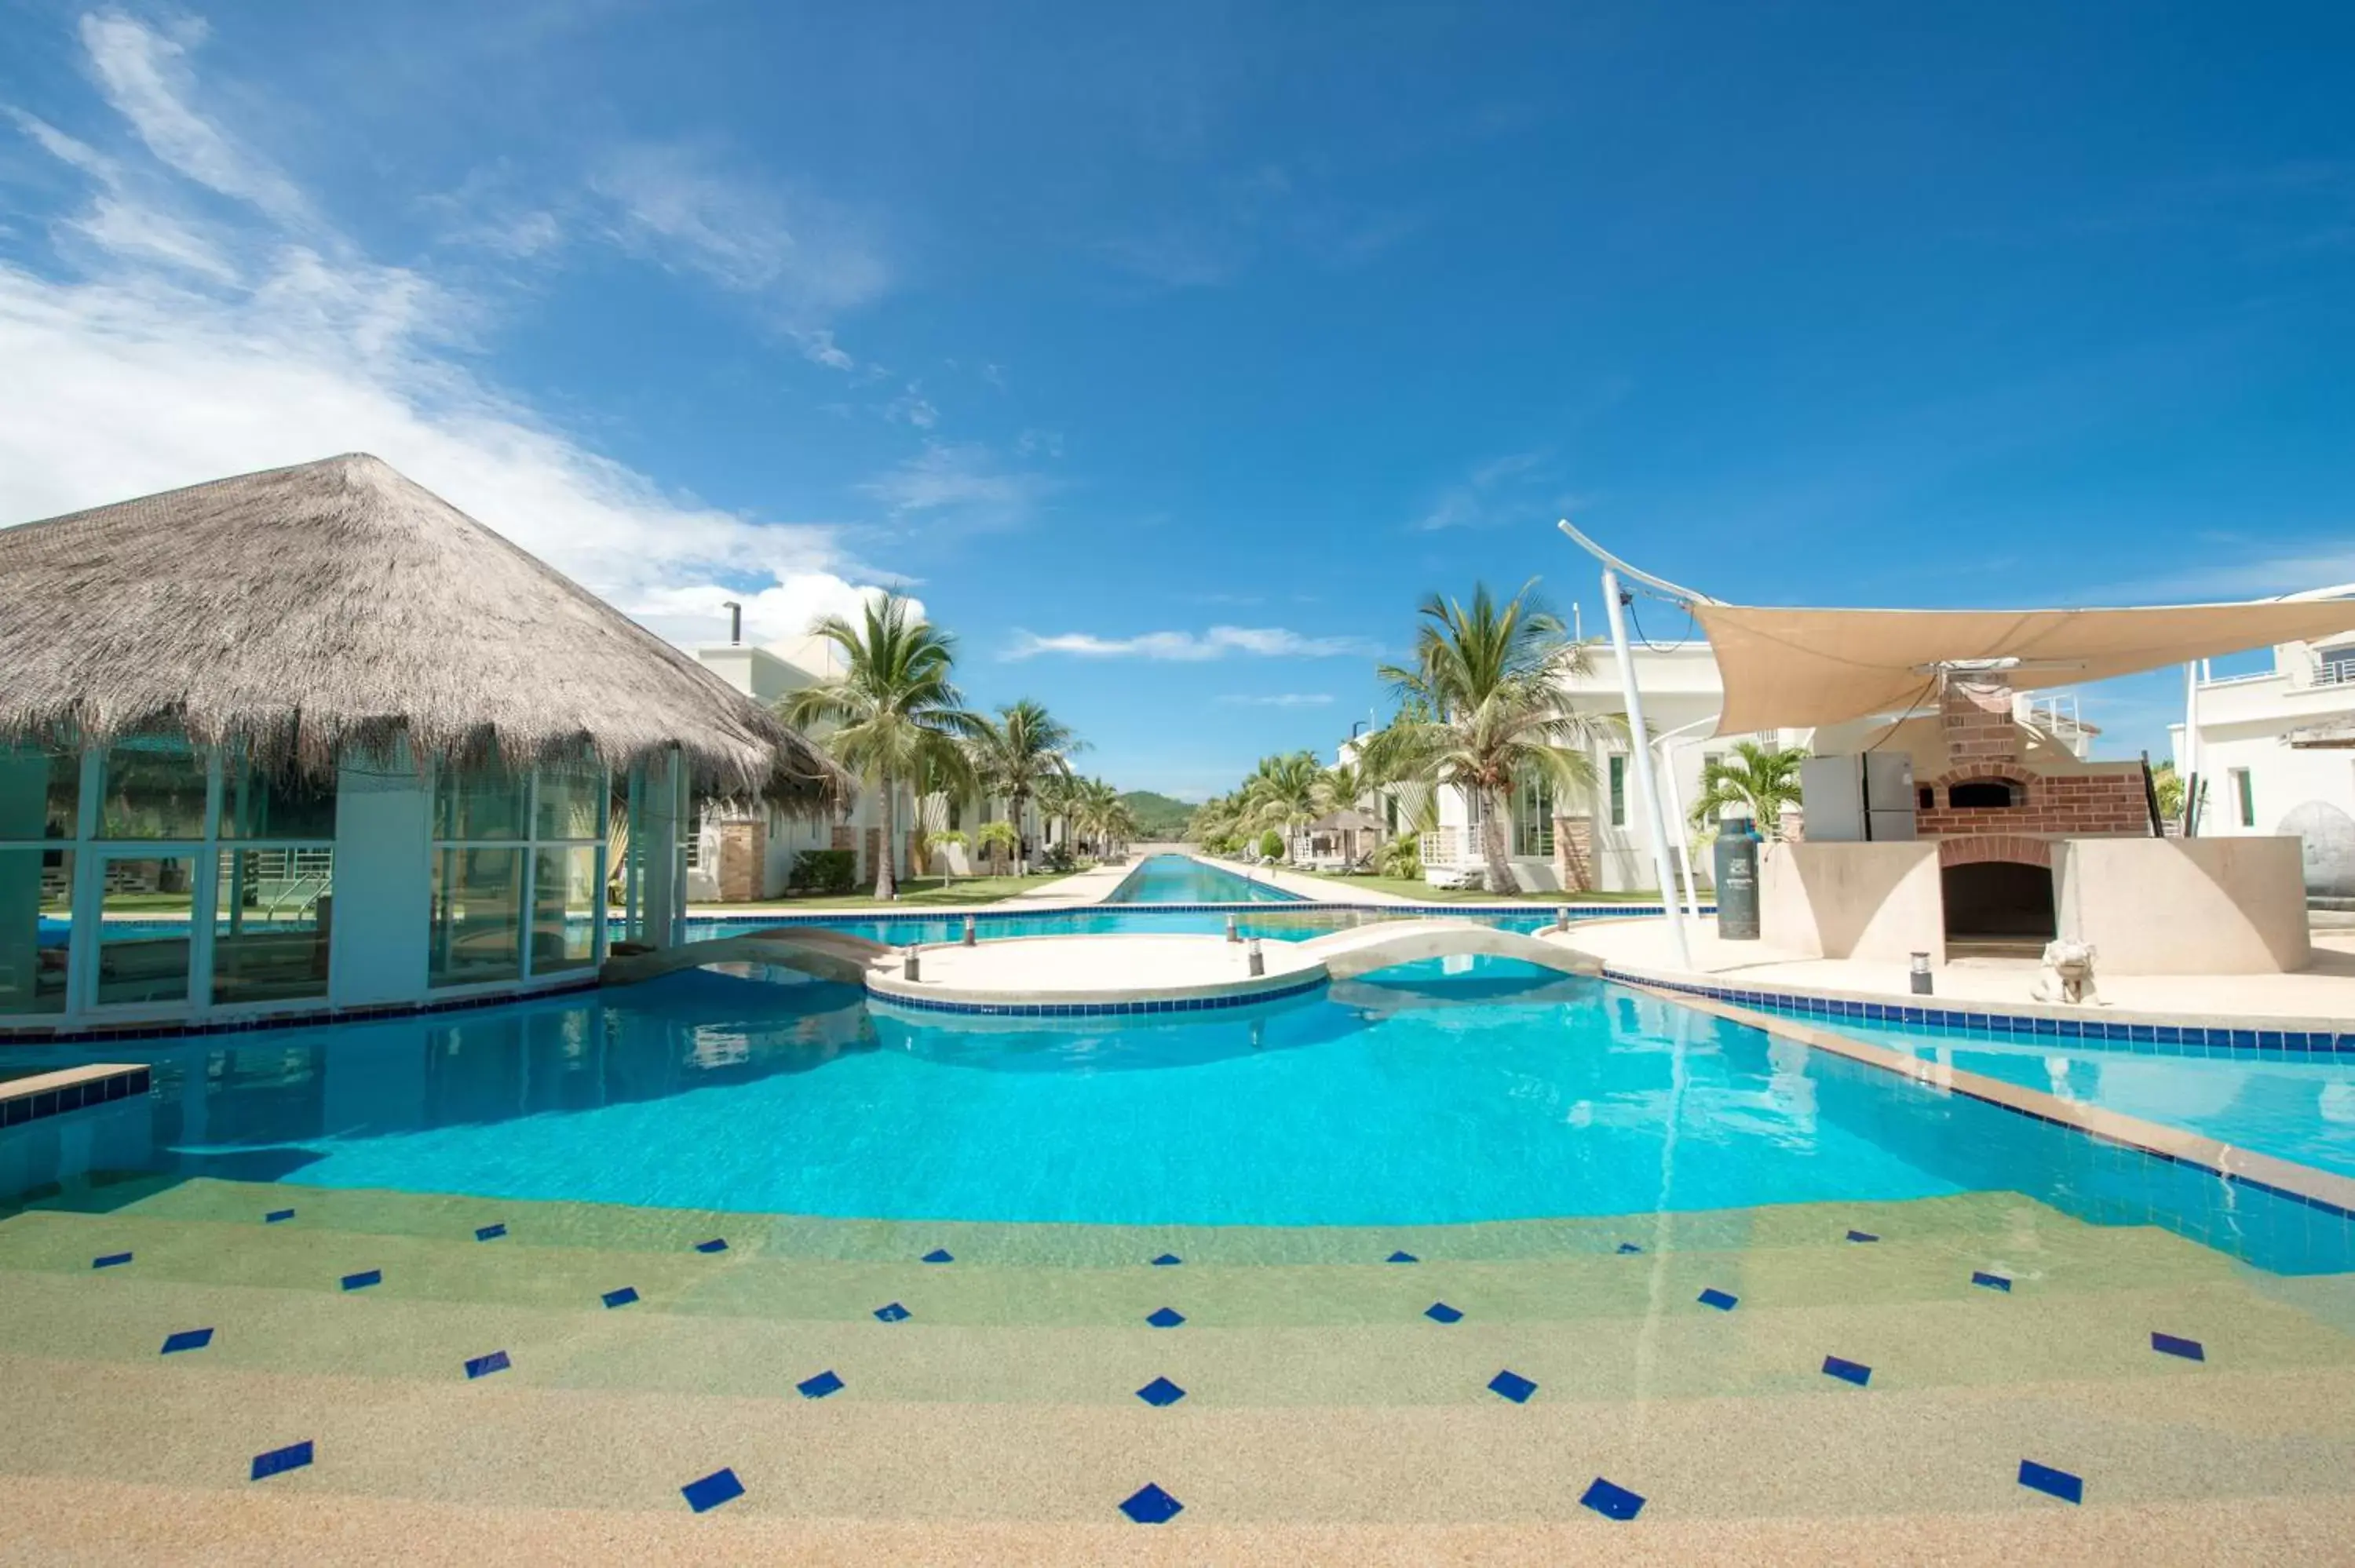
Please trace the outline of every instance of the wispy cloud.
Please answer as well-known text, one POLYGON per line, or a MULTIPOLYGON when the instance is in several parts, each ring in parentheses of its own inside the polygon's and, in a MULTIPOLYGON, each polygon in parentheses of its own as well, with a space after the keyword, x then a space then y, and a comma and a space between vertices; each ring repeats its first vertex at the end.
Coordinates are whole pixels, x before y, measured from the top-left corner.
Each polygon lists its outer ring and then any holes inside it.
POLYGON ((1018 630, 1016 641, 1003 656, 1013 661, 1046 654, 1059 654, 1090 658, 1142 658, 1159 661, 1200 662, 1222 659, 1231 655, 1310 658, 1377 655, 1380 647, 1369 641, 1352 637, 1312 637, 1288 629, 1214 626, 1200 633, 1178 630, 1150 632, 1124 638, 1108 638, 1079 632, 1047 635, 1018 630))
POLYGON ((1540 506, 1540 496, 1550 493, 1546 483, 1553 476, 1552 453, 1546 448, 1501 455, 1475 465, 1461 481, 1443 489, 1429 506, 1408 525, 1412 531, 1426 532, 1492 526, 1533 515, 1532 510, 1566 510, 1570 498, 1556 494, 1554 500, 1540 506))
POLYGON ((1423 227, 1420 215, 1366 205, 1331 194, 1328 181, 1272 163, 1220 177, 1193 200, 1097 243, 1097 251, 1116 268, 1154 285, 1171 290, 1210 288, 1233 282, 1265 260, 1289 259, 1330 270, 1348 270, 1369 264, 1423 227))
POLYGON ((2073 604, 2124 604, 2217 601, 2273 597, 2355 583, 2355 551, 2343 534, 2333 538, 2292 542, 2245 538, 2213 542, 2223 546, 2197 565, 2088 587, 2074 587, 2063 597, 2073 604))
POLYGON ((1295 708, 1324 706, 1331 705, 1337 699, 1329 694, 1284 693, 1257 694, 1239 694, 1220 695, 1217 700, 1220 704, 1229 705, 1295 708))
POLYGON ((1036 505, 1058 487, 1048 475, 1007 468, 985 443, 928 440, 922 451, 856 487, 858 493, 881 504, 895 522, 904 524, 950 525, 970 531, 993 531, 1019 526, 1028 521, 1036 505))
MULTIPOLYGON (((798 324, 869 302, 885 292, 890 271, 866 228, 837 207, 812 196, 789 194, 770 182, 735 172, 705 149, 677 143, 634 143, 607 153, 591 181, 592 189, 611 204, 612 236, 626 249, 662 266, 694 271, 730 290, 770 297, 798 324)), ((815 357, 828 364, 831 336, 815 357)))
POLYGON ((27 136, 96 186, 88 212, 54 218, 54 275, 0 262, 0 363, 18 371, 0 376, 0 521, 17 522, 243 471, 369 450, 664 633, 688 641, 715 634, 720 599, 743 600, 756 638, 800 634, 815 614, 855 608, 868 593, 833 525, 769 523, 699 504, 598 453, 531 408, 479 378, 451 345, 466 338, 487 307, 430 270, 379 263, 317 217, 315 205, 210 119, 187 56, 200 34, 164 35, 114 16, 84 26, 94 73, 124 122, 101 147, 19 118, 27 136), (189 185, 243 199, 235 219, 190 219, 189 185))

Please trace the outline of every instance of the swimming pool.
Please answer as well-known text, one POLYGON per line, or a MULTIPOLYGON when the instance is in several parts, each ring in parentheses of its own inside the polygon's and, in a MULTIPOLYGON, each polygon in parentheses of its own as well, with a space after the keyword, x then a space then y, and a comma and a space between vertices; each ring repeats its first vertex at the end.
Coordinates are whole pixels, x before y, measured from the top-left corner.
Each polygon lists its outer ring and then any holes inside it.
POLYGON ((1171 853, 1147 857, 1103 902, 1114 905, 1216 903, 1302 902, 1299 896, 1249 875, 1206 863, 1187 855, 1171 853))
POLYGON ((2107 1047, 2046 1035, 1973 1033, 1859 1021, 1841 1021, 1838 1031, 1910 1051, 1918 1056, 2051 1095, 2197 1132, 2230 1144, 2355 1177, 2355 1061, 2337 1054, 2203 1048, 2197 1052, 2107 1047))
MULTIPOLYGON (((2282 1270, 2348 1266, 2344 1226, 2311 1227, 2307 1210, 2030 1120, 1617 987, 1490 959, 1406 967, 1300 999, 1184 1019, 914 1021, 868 1010, 856 991, 767 970, 768 979, 694 970, 625 990, 462 1014, 107 1048, 110 1058, 151 1062, 156 1087, 148 1101, 99 1109, 87 1166, 339 1188, 899 1220, 1328 1226, 1652 1214, 2017 1191, 2102 1223, 2159 1224, 2282 1270)), ((19 1187, 73 1178, 69 1149, 0 1134, 7 1171, 19 1187)), ((43 1047, 45 1063, 91 1058, 43 1047)))

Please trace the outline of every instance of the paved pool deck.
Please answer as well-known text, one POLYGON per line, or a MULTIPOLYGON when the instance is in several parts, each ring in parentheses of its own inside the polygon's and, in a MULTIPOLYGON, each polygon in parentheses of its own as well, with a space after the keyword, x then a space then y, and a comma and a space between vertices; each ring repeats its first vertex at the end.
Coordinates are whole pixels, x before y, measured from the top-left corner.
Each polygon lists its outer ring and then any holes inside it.
MULTIPOLYGON (((2116 1020, 2144 1015, 2167 1022, 2212 1023, 2256 1018, 2343 1029, 2355 1020, 2355 932, 2326 929, 2314 932, 2315 962, 2300 972, 2273 975, 2096 975, 2102 1007, 2071 1008, 2035 1002, 2031 993, 2041 969, 2032 959, 1960 959, 1934 971, 1935 1005, 1955 1002, 1983 1003, 2008 1012, 2116 1020)), ((1657 918, 1580 923, 1568 940, 1616 970, 1668 980, 1793 990, 1849 1000, 1913 1001, 1906 963, 1804 958, 1759 942, 1728 941, 1718 937, 1712 916, 1688 925, 1691 966, 1677 964, 1668 924, 1657 918)))

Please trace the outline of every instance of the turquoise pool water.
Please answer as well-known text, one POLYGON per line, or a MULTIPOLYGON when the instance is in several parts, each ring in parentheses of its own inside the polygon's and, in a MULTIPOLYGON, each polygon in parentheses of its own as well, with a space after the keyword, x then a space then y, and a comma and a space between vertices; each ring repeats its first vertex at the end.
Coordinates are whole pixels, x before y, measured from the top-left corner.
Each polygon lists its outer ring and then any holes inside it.
POLYGON ((2185 1128, 2233 1145, 2355 1177, 2355 1063, 2335 1056, 2255 1053, 2187 1054, 2101 1047, 2046 1036, 1955 1033, 1841 1020, 1838 1031, 1906 1049, 1914 1054, 2062 1097, 2185 1128))
MULTIPOLYGON (((2094 1219, 2164 1224, 2282 1267, 2345 1266, 2344 1230, 2272 1223, 2267 1201, 2203 1177, 1612 986, 1494 961, 1447 960, 1254 1008, 1163 1021, 910 1020, 870 1010, 854 991, 773 972, 690 971, 622 991, 422 1019, 109 1046, 107 1056, 153 1064, 155 1094, 93 1111, 73 1141, 37 1123, 0 1134, 0 1171, 10 1192, 95 1171, 156 1171, 347 1187, 841 1216, 1158 1224, 1380 1224, 1732 1209, 1793 1202, 1905 1199, 1970 1191, 2024 1191, 2094 1219)), ((91 1059, 45 1046, 45 1062, 91 1059)))
POLYGON ((1302 902, 1295 895, 1254 877, 1179 854, 1148 856, 1103 902, 1115 905, 1209 903, 1302 902))

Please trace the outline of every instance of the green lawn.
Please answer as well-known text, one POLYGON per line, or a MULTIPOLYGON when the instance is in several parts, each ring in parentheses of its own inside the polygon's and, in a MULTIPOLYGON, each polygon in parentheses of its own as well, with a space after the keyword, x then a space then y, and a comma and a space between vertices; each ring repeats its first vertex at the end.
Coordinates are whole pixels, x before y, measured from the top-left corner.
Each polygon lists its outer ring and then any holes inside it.
POLYGON ((880 907, 957 907, 989 904, 1038 890, 1069 874, 1040 874, 1027 877, 1007 876, 973 876, 946 880, 930 877, 901 881, 897 901, 879 903, 870 891, 840 895, 814 895, 742 904, 697 906, 726 909, 730 917, 741 912, 880 907))
POLYGON ((1555 892, 1494 894, 1475 889, 1441 889, 1419 880, 1295 871, 1290 874, 1309 877, 1340 886, 1373 890, 1423 903, 1491 903, 1518 901, 1547 906, 1572 903, 1658 903, 1658 894, 1644 891, 1562 893, 1555 892))

